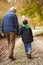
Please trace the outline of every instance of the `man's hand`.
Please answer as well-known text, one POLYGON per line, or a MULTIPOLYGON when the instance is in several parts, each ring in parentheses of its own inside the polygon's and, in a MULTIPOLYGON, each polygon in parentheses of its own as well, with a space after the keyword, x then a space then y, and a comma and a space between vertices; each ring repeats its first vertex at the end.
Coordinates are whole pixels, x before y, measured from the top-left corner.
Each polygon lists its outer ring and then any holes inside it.
POLYGON ((6 35, 3 33, 1 33, 2 37, 4 37, 6 35))

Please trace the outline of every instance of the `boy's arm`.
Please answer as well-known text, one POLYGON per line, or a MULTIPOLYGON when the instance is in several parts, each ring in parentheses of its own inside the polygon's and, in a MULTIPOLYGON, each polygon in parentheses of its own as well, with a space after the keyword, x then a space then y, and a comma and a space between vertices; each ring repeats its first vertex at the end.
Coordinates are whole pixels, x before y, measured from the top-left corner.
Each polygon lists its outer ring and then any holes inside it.
POLYGON ((31 38, 32 36, 32 42, 33 40, 33 36, 32 29, 30 27, 31 38))

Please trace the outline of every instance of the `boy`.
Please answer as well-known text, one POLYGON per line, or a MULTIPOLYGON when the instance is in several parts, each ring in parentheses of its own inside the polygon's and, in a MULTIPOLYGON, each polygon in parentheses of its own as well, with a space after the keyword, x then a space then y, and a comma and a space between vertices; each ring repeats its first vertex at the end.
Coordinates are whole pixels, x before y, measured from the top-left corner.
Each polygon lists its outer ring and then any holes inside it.
POLYGON ((24 20, 23 23, 23 24, 20 29, 20 34, 24 43, 25 52, 27 57, 27 58, 31 59, 32 58, 31 55, 31 49, 32 51, 31 43, 33 40, 32 30, 31 29, 28 25, 28 20, 24 20))

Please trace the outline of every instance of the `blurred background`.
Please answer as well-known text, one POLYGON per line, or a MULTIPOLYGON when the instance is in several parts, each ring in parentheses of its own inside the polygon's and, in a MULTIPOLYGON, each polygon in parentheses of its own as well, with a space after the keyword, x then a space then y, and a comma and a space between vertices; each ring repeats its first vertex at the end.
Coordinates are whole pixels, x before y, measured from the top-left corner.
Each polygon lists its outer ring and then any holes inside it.
POLYGON ((43 0, 0 0, 0 65, 25 65, 23 64, 28 65, 43 65, 43 0), (11 61, 7 59, 8 53, 7 49, 8 51, 7 46, 7 41, 3 34, 1 36, 1 24, 3 15, 8 11, 11 6, 15 6, 17 8, 17 12, 16 13, 18 17, 18 21, 20 26, 22 25, 22 21, 23 19, 27 19, 28 21, 29 26, 32 28, 33 36, 34 40, 32 44, 32 55, 34 58, 35 59, 27 60, 27 59, 24 52, 24 48, 22 42, 23 44, 21 37, 17 36, 19 37, 17 37, 15 42, 16 42, 15 48, 16 54, 15 54, 17 58, 16 60, 11 62, 11 61), (6 58, 5 59, 5 60, 2 59, 6 58), (6 62, 5 63, 5 61, 6 61, 6 62))

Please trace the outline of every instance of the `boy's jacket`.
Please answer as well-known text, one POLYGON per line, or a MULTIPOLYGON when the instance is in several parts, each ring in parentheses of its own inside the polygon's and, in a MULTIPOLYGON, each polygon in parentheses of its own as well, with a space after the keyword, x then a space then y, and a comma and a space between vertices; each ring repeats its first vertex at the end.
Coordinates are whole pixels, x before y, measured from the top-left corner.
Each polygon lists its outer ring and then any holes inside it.
POLYGON ((26 43, 31 43, 33 41, 33 37, 31 28, 27 25, 23 25, 22 27, 21 25, 20 32, 20 33, 22 37, 23 42, 26 43))

